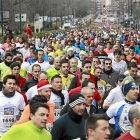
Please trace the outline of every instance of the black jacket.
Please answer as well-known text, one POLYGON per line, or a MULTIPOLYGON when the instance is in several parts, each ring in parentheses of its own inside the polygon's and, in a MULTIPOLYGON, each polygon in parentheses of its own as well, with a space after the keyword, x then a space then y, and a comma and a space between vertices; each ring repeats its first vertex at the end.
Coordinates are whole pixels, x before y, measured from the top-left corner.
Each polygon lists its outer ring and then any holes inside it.
POLYGON ((68 110, 68 113, 67 113, 62 116, 57 120, 56 121, 54 124, 54 125, 52 129, 52 140, 69 140, 76 139, 80 138, 80 140, 86 140, 85 125, 85 121, 82 117, 80 118, 76 118, 76 115, 71 116, 68 110))
MULTIPOLYGON (((91 115, 97 113, 97 108, 93 105, 92 106, 91 104, 90 109, 89 113, 88 113, 86 108, 85 111, 83 115, 84 120, 85 119, 88 119, 88 117, 93 116, 91 115)), ((68 112, 69 106, 69 104, 66 104, 62 110, 61 109, 60 116, 61 116, 68 112)))
POLYGON ((25 94, 26 93, 28 89, 38 84, 38 80, 36 80, 33 78, 26 80, 25 86, 24 86, 22 90, 25 94))

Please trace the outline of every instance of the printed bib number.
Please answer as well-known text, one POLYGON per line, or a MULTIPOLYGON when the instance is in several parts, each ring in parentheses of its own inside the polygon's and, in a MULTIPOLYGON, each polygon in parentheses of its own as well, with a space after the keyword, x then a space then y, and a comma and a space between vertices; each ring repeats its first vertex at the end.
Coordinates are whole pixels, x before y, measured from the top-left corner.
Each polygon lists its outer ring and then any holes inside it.
POLYGON ((0 120, 2 123, 3 127, 8 128, 9 128, 14 124, 12 123, 16 122, 16 116, 10 115, 3 115, 3 118, 2 116, 0 120))

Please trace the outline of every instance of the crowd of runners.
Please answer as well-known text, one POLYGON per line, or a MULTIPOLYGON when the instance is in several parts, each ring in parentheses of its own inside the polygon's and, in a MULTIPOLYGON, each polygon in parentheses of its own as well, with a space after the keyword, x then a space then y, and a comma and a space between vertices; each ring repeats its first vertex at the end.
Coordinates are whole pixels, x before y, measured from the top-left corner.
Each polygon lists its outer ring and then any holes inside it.
POLYGON ((53 33, 44 33, 43 37, 34 36, 31 29, 30 25, 27 25, 26 32, 24 35, 16 36, 12 34, 11 30, 8 27, 4 38, 4 42, 0 41, 0 134, 1 140, 85 140, 140 140, 140 70, 140 31, 131 28, 115 27, 98 27, 98 25, 86 27, 79 29, 72 29, 68 31, 57 31, 53 33))

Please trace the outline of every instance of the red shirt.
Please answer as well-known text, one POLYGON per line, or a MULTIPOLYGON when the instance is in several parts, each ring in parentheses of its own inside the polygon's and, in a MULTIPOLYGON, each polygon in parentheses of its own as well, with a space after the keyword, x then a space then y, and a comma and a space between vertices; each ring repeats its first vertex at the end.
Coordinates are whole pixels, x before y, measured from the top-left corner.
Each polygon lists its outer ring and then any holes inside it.
MULTIPOLYGON (((82 87, 80 85, 79 87, 72 89, 69 91, 69 97, 74 94, 82 92, 81 91, 82 87)), ((93 98, 94 99, 97 101, 100 101, 101 100, 101 96, 99 94, 98 90, 95 90, 95 92, 93 98)))
POLYGON ((23 92, 19 92, 18 90, 19 94, 21 94, 23 97, 26 105, 28 105, 28 101, 26 96, 23 92))
POLYGON ((96 80, 93 74, 90 74, 90 80, 92 80, 96 86, 97 83, 96 80))
POLYGON ((19 85, 21 89, 24 87, 26 80, 26 79, 20 76, 18 78, 17 76, 19 83, 19 85))
POLYGON ((124 134, 117 139, 118 140, 140 140, 140 139, 137 139, 133 137, 130 133, 131 132, 128 132, 124 134))
POLYGON ((25 30, 26 30, 26 34, 30 36, 32 36, 32 31, 31 27, 27 26, 25 30))

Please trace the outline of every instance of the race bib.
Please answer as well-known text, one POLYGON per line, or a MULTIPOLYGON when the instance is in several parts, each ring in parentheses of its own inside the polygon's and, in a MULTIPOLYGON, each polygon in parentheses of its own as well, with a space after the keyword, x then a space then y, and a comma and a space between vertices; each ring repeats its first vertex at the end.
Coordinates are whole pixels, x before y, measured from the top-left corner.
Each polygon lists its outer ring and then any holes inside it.
POLYGON ((100 95, 103 97, 105 92, 105 87, 102 85, 98 85, 98 90, 100 95))
POLYGON ((51 132, 53 125, 49 123, 45 125, 47 126, 46 127, 49 132, 51 132))
POLYGON ((16 116, 10 115, 4 115, 0 117, 0 119, 1 123, 4 128, 10 128, 16 121, 16 116))
POLYGON ((6 107, 8 108, 4 108, 4 115, 1 116, 0 119, 2 126, 6 128, 10 128, 13 124, 15 121, 16 123, 16 119, 17 120, 15 115, 14 114, 14 108, 12 107, 6 107))
POLYGON ((55 122, 58 118, 59 120, 60 114, 61 109, 55 109, 55 122))
POLYGON ((111 90, 112 86, 109 84, 106 85, 106 89, 107 91, 111 90))
POLYGON ((126 106, 124 106, 124 108, 120 116, 119 123, 119 125, 123 132, 126 132, 131 130, 132 126, 128 118, 128 113, 130 108, 126 106))

